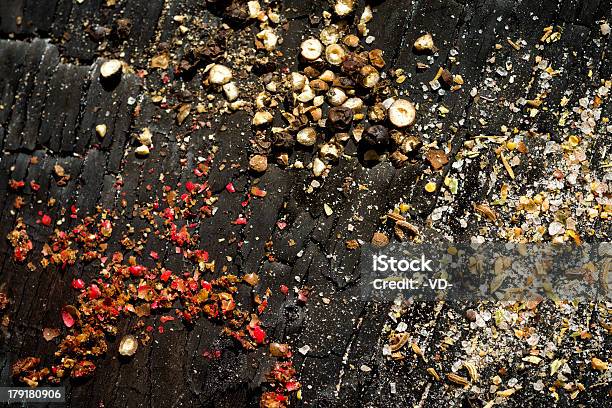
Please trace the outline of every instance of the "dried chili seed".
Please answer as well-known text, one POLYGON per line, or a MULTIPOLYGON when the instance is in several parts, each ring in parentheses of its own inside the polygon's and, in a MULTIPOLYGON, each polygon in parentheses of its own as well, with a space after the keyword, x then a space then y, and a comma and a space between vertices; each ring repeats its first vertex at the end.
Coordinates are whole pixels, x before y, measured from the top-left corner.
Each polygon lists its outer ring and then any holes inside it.
POLYGON ((11 366, 11 377, 17 377, 26 372, 33 370, 40 363, 40 359, 35 357, 26 357, 18 360, 11 366))
POLYGON ((390 139, 388 130, 385 126, 381 125, 374 125, 366 129, 363 134, 362 139, 365 143, 371 146, 376 147, 384 147, 388 146, 390 139))
POLYGON ((71 378, 84 378, 92 376, 95 371, 96 367, 94 363, 90 361, 84 360, 76 363, 73 367, 71 373, 71 378))
POLYGON ((418 52, 427 52, 434 53, 438 51, 434 44, 433 38, 432 38, 431 34, 427 33, 417 38, 414 44, 414 49, 418 52))
POLYGON ((375 67, 381 69, 385 66, 385 62, 383 58, 383 51, 379 49, 374 49, 370 51, 369 50, 368 57, 369 59, 371 64, 375 67))
POLYGON ((430 149, 427 154, 426 157, 429 162, 434 170, 438 170, 448 163, 448 158, 443 150, 435 149, 430 149))
POLYGON ((269 392, 265 392, 261 395, 260 402, 260 408, 281 408, 286 407, 289 400, 288 397, 279 393, 275 392, 267 391, 269 392))
POLYGON ((60 335, 60 330, 56 328, 44 328, 42 334, 43 334, 43 338, 47 341, 51 341, 52 340, 60 335))
POLYGON ((277 357, 283 357, 285 358, 290 356, 290 351, 289 346, 288 344, 274 343, 270 343, 269 349, 272 356, 277 357))
POLYGON ((351 108, 343 107, 334 107, 329 110, 328 115, 328 123, 332 128, 340 130, 344 130, 349 129, 353 120, 353 112, 351 108))
POLYGON ((6 293, 2 292, 0 292, 0 311, 5 311, 9 303, 9 299, 6 293))
POLYGON ((245 274, 243 277, 244 282, 245 282, 252 286, 256 286, 259 282, 259 277, 257 274, 253 273, 248 273, 250 274, 245 274))

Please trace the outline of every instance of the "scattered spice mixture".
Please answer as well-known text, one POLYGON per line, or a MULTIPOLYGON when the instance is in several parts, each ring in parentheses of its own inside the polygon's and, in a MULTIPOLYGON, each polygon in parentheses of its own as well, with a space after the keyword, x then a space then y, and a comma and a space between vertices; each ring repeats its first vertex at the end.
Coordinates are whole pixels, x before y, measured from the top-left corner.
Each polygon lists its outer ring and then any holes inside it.
MULTIPOLYGON (((231 224, 242 229, 240 237, 213 237, 241 247, 251 222, 249 206, 260 199, 266 206, 277 195, 276 188, 262 189, 258 181, 277 171, 306 172, 304 206, 322 197, 325 185, 348 162, 364 169, 364 181, 345 176, 340 192, 356 199, 386 192, 370 190, 370 174, 395 171, 401 184, 410 171, 412 187, 381 202, 381 220, 371 233, 355 203, 349 203, 352 215, 341 198, 319 203, 321 217, 347 233, 336 234, 347 257, 368 241, 380 248, 396 241, 425 242, 433 236, 472 242, 575 243, 609 240, 612 209, 609 102, 612 78, 592 80, 593 70, 586 71, 582 95, 557 89, 565 73, 547 50, 564 37, 562 26, 546 26, 535 45, 521 38, 499 38, 483 69, 479 88, 462 72, 461 53, 437 32, 419 32, 405 47, 416 72, 432 78, 411 87, 412 69, 399 67, 397 54, 371 46, 376 39, 368 26, 378 12, 375 4, 338 0, 307 16, 307 27, 297 45, 286 54, 283 38, 291 23, 290 11, 277 1, 206 0, 202 6, 206 13, 182 13, 180 7, 171 17, 172 34, 153 44, 144 61, 124 60, 124 53, 110 51, 113 36, 127 40, 135 28, 129 19, 117 19, 113 28, 88 24, 85 32, 99 44, 99 52, 107 58, 99 64, 99 83, 111 88, 132 75, 139 79, 143 91, 131 99, 136 119, 149 101, 160 114, 144 126, 130 129, 132 150, 122 160, 150 160, 162 142, 158 118, 167 114, 183 132, 172 136, 183 151, 197 131, 223 121, 223 115, 247 114, 249 135, 243 165, 217 159, 219 139, 230 136, 224 123, 210 139, 212 143, 187 179, 169 186, 160 173, 161 194, 138 202, 128 215, 123 197, 118 208, 97 207, 93 214, 81 214, 76 206, 55 212, 53 197, 47 201, 48 211, 37 212, 36 226, 26 225, 21 216, 28 209, 25 191, 39 191, 41 179, 7 180, 19 216, 7 237, 15 262, 26 263, 35 249, 27 230, 40 227, 50 234, 42 245, 40 265, 46 272, 66 275, 76 300, 57 311, 64 327, 41 329, 42 339, 58 345, 52 359, 24 355, 11 365, 11 377, 30 387, 92 377, 104 355, 116 353, 126 362, 142 351, 176 319, 189 327, 203 317, 216 325, 242 351, 270 356, 256 385, 261 386, 260 407, 285 407, 302 398, 301 365, 318 358, 317 345, 270 328, 265 318, 274 299, 292 299, 283 305, 285 314, 323 313, 342 289, 351 288, 353 277, 325 275, 337 291, 329 294, 297 274, 295 288, 288 282, 269 288, 266 269, 233 271, 232 260, 207 251, 209 237, 200 236, 201 226, 225 210, 223 199, 240 201, 242 212, 233 215, 231 224), (208 181, 214 167, 220 169, 248 167, 249 184, 227 179, 214 189, 208 181), (450 108, 449 98, 469 95, 469 107, 459 116, 450 108), (95 278, 87 279, 74 266, 85 262, 96 270, 95 278), (518 86, 525 87, 516 101, 505 96, 518 86), (150 250, 153 242, 163 242, 164 253, 150 250), (62 225, 65 214, 74 220, 69 228, 62 225), (506 123, 490 125, 502 113, 506 123), (137 322, 122 331, 123 320, 137 322), (289 342, 299 351, 294 357, 289 342), (423 210, 420 200, 432 206, 423 210)), ((446 393, 454 403, 479 401, 479 406, 503 405, 528 388, 552 403, 571 401, 610 385, 610 302, 601 299, 588 304, 540 299, 522 302, 483 302, 466 307, 441 301, 432 305, 399 300, 375 311, 383 317, 380 343, 371 360, 359 357, 360 364, 347 363, 352 346, 358 348, 364 315, 353 318, 353 334, 341 354, 342 363, 335 394, 346 384, 359 390, 375 375, 392 380, 386 386, 392 395, 399 392, 393 376, 412 374, 428 392, 446 393), (439 328, 440 318, 450 324, 439 328)), ((298 220, 284 201, 281 216, 274 225, 300 259, 305 249, 292 234, 313 219, 309 213, 298 220)), ((59 189, 74 180, 69 171, 57 163, 50 174, 59 189)), ((113 138, 112 124, 96 123, 92 131, 100 143, 113 138)), ((265 262, 282 265, 271 240, 266 242, 265 262)), ((205 347, 201 357, 216 360, 224 351, 205 347)), ((609 41, 609 24, 602 20, 598 41, 609 41)), ((0 312, 5 313, 10 301, 1 288, 0 312)), ((316 235, 329 226, 324 221, 305 235, 316 235)), ((123 179, 118 176, 114 185, 120 198, 123 179)), ((321 249, 334 263, 338 255, 321 249)), ((3 315, 3 331, 10 323, 3 315)))

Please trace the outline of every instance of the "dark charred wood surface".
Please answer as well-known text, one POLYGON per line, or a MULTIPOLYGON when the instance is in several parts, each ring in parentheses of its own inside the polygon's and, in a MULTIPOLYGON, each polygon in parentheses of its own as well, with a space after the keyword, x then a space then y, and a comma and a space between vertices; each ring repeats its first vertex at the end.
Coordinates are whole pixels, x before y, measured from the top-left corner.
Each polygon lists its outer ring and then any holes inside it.
MULTIPOLYGON (((354 300, 359 296, 357 285, 359 254, 345 249, 346 239, 368 240, 380 226, 380 218, 404 197, 409 199, 424 226, 439 197, 423 194, 422 163, 395 169, 387 162, 369 169, 356 160, 346 160, 334 167, 323 188, 310 195, 303 192, 310 180, 308 171, 286 171, 274 165, 261 177, 260 186, 270 192, 264 201, 253 202, 248 226, 230 224, 242 210, 239 195, 229 195, 223 188, 231 180, 240 190, 254 179, 246 170, 251 130, 244 112, 217 118, 210 128, 192 133, 188 147, 178 143, 175 135, 184 131, 171 116, 145 102, 140 117, 133 119, 131 97, 139 96, 140 80, 128 74, 112 92, 99 84, 98 44, 81 33, 83 22, 111 25, 118 16, 129 18, 137 28, 127 44, 115 44, 136 67, 146 67, 144 52, 169 30, 172 13, 206 13, 201 1, 124 0, 116 8, 105 8, 102 0, 0 0, 0 143, 4 153, 0 159, 0 283, 5 284, 12 300, 10 329, 2 341, 0 360, 2 382, 8 383, 10 364, 21 355, 53 356, 55 344, 42 340, 42 327, 61 327, 59 310, 75 296, 69 281, 75 276, 93 277, 96 272, 90 265, 78 263, 70 273, 41 268, 31 271, 11 260, 9 243, 4 239, 15 223, 14 194, 7 189, 9 179, 36 179, 41 189, 24 191, 32 207, 23 213, 35 246, 31 261, 40 261, 40 248, 52 229, 36 223, 36 214, 52 196, 59 202, 56 208, 78 205, 80 213, 93 212, 98 205, 117 209, 121 198, 129 201, 125 212, 161 191, 156 174, 164 172, 168 184, 186 178, 195 159, 213 146, 208 136, 214 133, 219 150, 209 179, 222 204, 219 213, 201 224, 202 247, 218 258, 232 257, 234 272, 259 271, 263 287, 296 286, 296 277, 315 290, 307 306, 299 306, 294 299, 273 298, 264 322, 273 338, 290 343, 296 349, 306 344, 312 348, 306 357, 296 352, 295 361, 303 388, 301 401, 293 401, 294 406, 466 406, 482 404, 469 395, 452 392, 453 386, 432 382, 418 358, 388 364, 382 355, 382 327, 388 319, 388 307, 354 300), (154 128, 156 150, 144 161, 125 153, 132 147, 131 134, 146 125, 154 128), (72 177, 66 186, 58 187, 51 174, 54 164, 61 164, 72 177), (341 190, 347 176, 370 187, 368 191, 341 190), (278 261, 270 264, 264 257, 264 244, 272 239, 278 261), (108 138, 96 140, 94 126, 102 120, 109 125, 108 138), (218 239, 234 237, 244 242, 241 248, 218 239), (326 217, 322 204, 333 203, 334 214, 326 217), (118 195, 114 184, 119 175, 125 184, 118 195), (285 231, 274 228, 279 219, 289 223, 285 231), (354 234, 346 231, 349 223, 359 222, 354 234), (389 393, 389 382, 397 383, 397 394, 389 393), (321 301, 319 293, 332 300, 328 306, 321 301), (218 165, 240 162, 241 168, 218 165), (29 164, 33 156, 40 158, 37 166, 29 164), (373 369, 365 374, 360 368, 364 364, 373 369)), ((370 31, 392 67, 403 67, 413 76, 403 85, 416 100, 422 100, 421 84, 430 81, 433 72, 416 72, 411 44, 423 32, 433 32, 441 52, 438 64, 443 66, 452 47, 458 50, 465 91, 446 96, 444 103, 451 111, 443 121, 442 141, 457 148, 473 134, 494 134, 502 124, 521 123, 521 114, 511 118, 494 104, 469 97, 471 87, 481 87, 496 42, 507 37, 537 43, 544 26, 554 24, 564 28, 562 39, 544 51, 554 67, 566 70, 556 84, 553 98, 560 99, 567 88, 579 95, 586 87, 612 75, 609 38, 600 38, 598 20, 611 18, 609 0, 512 1, 392 0, 378 3, 370 31), (586 71, 593 70, 592 83, 584 81, 586 71)), ((120 362, 111 351, 99 363, 96 375, 84 383, 66 382, 71 407, 224 407, 257 406, 261 382, 272 361, 262 351, 242 352, 213 324, 201 318, 192 328, 175 321, 129 363, 120 362), (225 349, 220 360, 202 359, 202 350, 225 349)), ((413 305, 409 324, 429 332, 420 347, 438 343, 451 324, 447 310, 466 306, 428 303, 413 305)), ((320 1, 285 1, 289 23, 282 49, 292 56, 308 26, 308 14, 320 8, 320 1)), ((516 81, 493 99, 528 97, 523 84, 539 79, 514 50, 506 48, 505 58, 514 61, 516 81)), ((459 215, 474 202, 485 200, 490 189, 475 171, 464 170, 467 186, 459 192, 459 215)), ((513 406, 545 406, 551 402, 527 391, 508 402, 513 406)), ((580 404, 596 406, 607 398, 604 386, 580 395, 580 404)), ((476 221, 466 229, 449 220, 447 234, 468 237, 482 225, 476 221)), ((543 112, 538 131, 554 132, 558 120, 552 112, 543 112)), ((420 122, 440 123, 435 113, 422 108, 420 122)), ((155 250, 162 254, 169 249, 159 242, 155 250)), ((591 160, 603 160, 603 148, 591 160)), ((518 370, 518 379, 529 374, 518 370)), ((480 374, 490 378, 496 371, 480 374)))

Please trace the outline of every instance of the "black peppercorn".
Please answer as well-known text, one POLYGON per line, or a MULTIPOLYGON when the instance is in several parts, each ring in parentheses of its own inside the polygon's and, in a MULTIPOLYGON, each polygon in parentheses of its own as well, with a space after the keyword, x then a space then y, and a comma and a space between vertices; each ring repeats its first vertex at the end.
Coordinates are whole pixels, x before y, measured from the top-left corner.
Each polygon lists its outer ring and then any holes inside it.
POLYGON ((351 125, 353 118, 353 112, 351 108, 343 107, 334 107, 329 110, 328 115, 328 123, 332 128, 337 129, 348 129, 351 125))
POLYGON ((389 143, 389 133, 386 127, 381 125, 375 125, 371 126, 364 131, 362 139, 365 143, 373 147, 386 147, 389 143))

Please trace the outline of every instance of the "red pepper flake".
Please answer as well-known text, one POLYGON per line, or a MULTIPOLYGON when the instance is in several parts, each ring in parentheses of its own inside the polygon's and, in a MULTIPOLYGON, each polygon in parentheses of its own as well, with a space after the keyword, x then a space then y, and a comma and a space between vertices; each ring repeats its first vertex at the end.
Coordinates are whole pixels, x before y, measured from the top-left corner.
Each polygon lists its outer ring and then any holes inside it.
POLYGON ((247 223, 247 219, 242 216, 239 216, 234 222, 235 225, 246 225, 247 223))
POLYGON ((251 194, 254 196, 261 198, 265 197, 267 194, 267 192, 255 186, 254 185, 251 189, 251 194))
POLYGON ((288 399, 289 398, 285 396, 276 392, 264 392, 261 397, 260 402, 260 408, 282 408, 287 406, 288 399))
POLYGON ((259 314, 261 315, 264 312, 268 305, 268 300, 266 299, 264 299, 258 307, 257 309, 259 314))
POLYGON ((73 367, 71 373, 71 378, 83 378, 92 376, 96 368, 95 364, 89 361, 78 361, 73 367))
POLYGON ((289 290, 289 289, 286 285, 282 284, 281 286, 280 284, 280 291, 284 296, 288 296, 289 290))
POLYGON ((209 258, 209 254, 207 251, 203 250, 196 250, 192 252, 194 256, 196 261, 201 264, 204 263, 208 262, 209 258))
POLYGON ((23 181, 19 181, 12 179, 10 180, 9 181, 9 186, 11 189, 16 191, 17 190, 21 189, 25 186, 25 182, 23 181))
POLYGON ((209 359, 213 359, 220 358, 222 353, 221 350, 216 350, 208 351, 210 350, 206 350, 202 352, 202 356, 209 359))
POLYGON ((52 220, 50 216, 46 214, 42 216, 41 223, 46 226, 50 226, 52 222, 52 220))
POLYGON ((40 188, 40 184, 39 184, 32 180, 31 182, 30 180, 30 186, 33 191, 38 191, 40 188))
POLYGON ((301 384, 299 382, 295 381, 290 381, 285 384, 285 387, 288 392, 298 391, 297 390, 301 388, 301 384))
POLYGON ((169 321, 174 321, 175 319, 174 317, 170 316, 161 316, 160 319, 161 322, 164 323, 168 322, 169 321))
POLYGON ((73 288, 79 290, 79 289, 83 289, 85 286, 85 282, 81 279, 73 279, 71 285, 73 288))
POLYGON ((74 306, 73 306, 67 305, 69 306, 64 306, 61 311, 61 316, 64 324, 67 328, 71 328, 75 324, 76 320, 77 315, 78 317, 78 312, 74 306))
POLYGON ((91 284, 88 291, 88 295, 91 300, 99 298, 102 294, 100 289, 99 288, 96 284, 91 284))
POLYGON ((285 227, 286 229, 287 223, 283 221, 278 221, 277 223, 277 227, 281 230, 283 230, 285 227))
POLYGON ((133 265, 128 268, 128 269, 131 275, 133 276, 137 276, 137 277, 141 276, 147 272, 147 268, 141 265, 133 265))
POLYGON ((168 270, 164 270, 161 275, 160 279, 164 282, 167 282, 172 274, 172 271, 168 270))
POLYGON ((298 293, 298 301, 304 304, 308 301, 308 299, 309 291, 305 289, 300 289, 298 293))
POLYGON ((254 340, 255 340, 257 344, 261 344, 264 342, 266 335, 265 331, 257 324, 252 327, 249 324, 248 329, 249 333, 254 340))
POLYGON ((112 232, 112 224, 110 220, 106 219, 101 221, 99 226, 100 232, 103 236, 107 238, 111 236, 112 232))
MULTIPOLYGON (((71 287, 80 291, 77 308, 73 306, 63 306, 61 316, 65 327, 70 328, 59 346, 58 361, 70 361, 75 366, 52 365, 49 380, 58 381, 68 375, 77 378, 89 376, 95 369, 94 363, 83 359, 85 355, 90 360, 103 353, 105 329, 116 327, 119 316, 151 316, 157 310, 160 314, 157 324, 138 326, 145 342, 156 332, 165 333, 165 324, 175 320, 191 322, 202 316, 224 324, 224 333, 238 341, 245 350, 252 350, 270 341, 258 317, 267 308, 270 289, 262 296, 256 294, 249 321, 249 313, 236 303, 242 280, 256 286, 257 274, 247 274, 243 280, 222 267, 221 275, 208 282, 202 279, 203 272, 216 270, 214 261, 209 263, 209 253, 198 248, 200 244, 199 227, 201 220, 213 216, 211 206, 213 194, 205 180, 195 180, 163 188, 163 196, 142 205, 142 215, 153 228, 140 231, 134 231, 117 238, 126 252, 132 255, 109 251, 107 242, 113 231, 113 224, 122 219, 118 212, 102 209, 93 215, 83 217, 80 224, 62 232, 60 222, 43 250, 45 265, 74 265, 77 259, 100 262, 104 271, 103 277, 88 283, 78 278, 71 279, 71 287), (171 248, 193 264, 176 274, 162 266, 159 253, 150 250, 149 255, 155 262, 148 267, 138 264, 140 257, 145 256, 149 237, 165 240, 170 246, 169 258, 173 256, 171 248), (72 347, 73 340, 81 343, 72 347)), ((283 361, 269 376, 269 385, 274 392, 262 396, 262 406, 278 408, 288 406, 289 393, 299 389, 300 385, 294 377, 295 371, 288 360, 292 355, 288 349, 275 356, 283 361), (271 397, 270 404, 264 404, 266 396, 271 397)), ((253 197, 263 198, 267 193, 254 185, 242 204, 247 207, 253 197)), ((207 175, 211 160, 198 165, 194 173, 198 178, 207 175)), ((49 226, 62 217, 54 219, 40 211, 38 215, 39 222, 49 226)), ((249 213, 244 212, 233 222, 238 225, 247 225, 249 213)), ((202 352, 204 357, 215 358, 221 357, 221 349, 202 352)), ((231 182, 224 188, 230 193, 236 193, 235 185, 231 182)), ((67 213, 75 219, 78 209, 73 205, 67 213)), ((127 206, 126 193, 121 193, 121 206, 127 206)), ((46 328, 45 337, 51 339, 56 333, 46 328)), ((287 296, 290 289, 283 285, 280 290, 287 296)), ((17 230, 15 240, 23 240, 21 232, 17 230)), ((181 160, 181 165, 186 166, 187 160, 181 160)))
POLYGON ((192 193, 197 187, 197 185, 190 181, 187 181, 185 185, 185 189, 186 188, 188 192, 192 193))
POLYGON ((22 262, 26 259, 27 255, 33 248, 33 244, 29 237, 27 233, 26 226, 23 219, 19 218, 16 223, 14 230, 10 232, 7 236, 8 241, 10 242, 13 247, 13 258, 18 262, 22 262))

